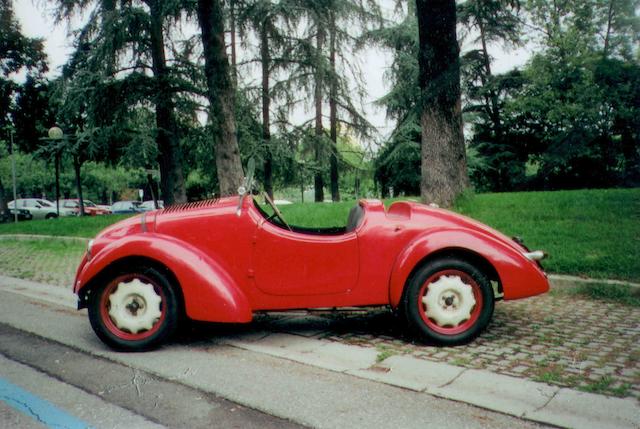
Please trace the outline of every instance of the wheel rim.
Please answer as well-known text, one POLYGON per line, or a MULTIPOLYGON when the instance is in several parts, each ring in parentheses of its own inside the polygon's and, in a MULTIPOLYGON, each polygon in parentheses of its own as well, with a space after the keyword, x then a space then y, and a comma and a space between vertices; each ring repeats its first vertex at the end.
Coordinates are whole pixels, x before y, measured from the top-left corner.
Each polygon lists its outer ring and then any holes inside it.
POLYGON ((444 270, 434 274, 426 280, 420 290, 418 304, 420 316, 426 325, 432 330, 440 334, 451 335, 459 334, 468 330, 474 326, 478 319, 483 305, 483 300, 479 284, 468 274, 459 270, 444 270))
POLYGON ((147 277, 139 274, 120 276, 109 283, 102 294, 100 305, 101 317, 107 329, 118 338, 134 341, 148 338, 158 331, 166 318, 165 295, 162 289, 154 281, 147 277))

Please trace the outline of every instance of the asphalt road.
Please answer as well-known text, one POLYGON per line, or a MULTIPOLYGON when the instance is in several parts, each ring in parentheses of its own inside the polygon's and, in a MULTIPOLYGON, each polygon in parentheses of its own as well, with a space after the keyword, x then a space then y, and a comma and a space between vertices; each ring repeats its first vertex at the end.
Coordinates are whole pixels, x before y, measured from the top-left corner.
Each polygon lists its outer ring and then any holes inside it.
POLYGON ((0 291, 0 382, 0 427, 37 427, 53 414, 60 413, 64 422, 103 428, 126 427, 242 427, 393 427, 484 428, 540 427, 529 422, 469 405, 305 365, 225 345, 213 332, 211 337, 185 339, 154 352, 135 354, 114 353, 103 346, 91 331, 85 312, 74 311, 66 298, 1 286, 0 291), (31 409, 17 405, 25 396, 44 402, 44 408, 31 409))

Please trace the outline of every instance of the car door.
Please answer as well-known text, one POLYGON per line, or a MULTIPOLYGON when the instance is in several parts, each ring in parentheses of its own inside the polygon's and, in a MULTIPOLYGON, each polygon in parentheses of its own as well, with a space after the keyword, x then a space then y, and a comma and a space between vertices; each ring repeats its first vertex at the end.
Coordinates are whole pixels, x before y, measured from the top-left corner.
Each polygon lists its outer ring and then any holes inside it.
POLYGON ((307 295, 325 295, 347 293, 356 285, 359 273, 358 239, 355 232, 336 235, 321 235, 293 232, 264 221, 257 226, 254 243, 253 268, 256 283, 258 288, 265 293, 272 295, 302 296, 307 295))
POLYGON ((33 219, 44 219, 45 215, 44 211, 41 209, 40 205, 35 202, 37 200, 29 199, 22 200, 21 208, 29 210, 32 215, 33 219))

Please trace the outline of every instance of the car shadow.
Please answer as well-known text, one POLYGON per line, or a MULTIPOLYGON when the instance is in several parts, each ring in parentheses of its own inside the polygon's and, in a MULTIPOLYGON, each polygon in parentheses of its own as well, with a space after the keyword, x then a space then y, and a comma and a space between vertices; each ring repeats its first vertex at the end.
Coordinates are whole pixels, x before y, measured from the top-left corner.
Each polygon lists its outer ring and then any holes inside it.
POLYGON ((364 343, 376 338, 387 339, 395 339, 408 342, 416 342, 399 318, 387 308, 373 308, 369 309, 310 311, 273 312, 255 314, 253 322, 245 324, 213 323, 186 321, 173 342, 196 347, 199 343, 210 344, 232 339, 253 338, 262 338, 270 334, 285 333, 310 338, 336 340, 348 343, 364 343))

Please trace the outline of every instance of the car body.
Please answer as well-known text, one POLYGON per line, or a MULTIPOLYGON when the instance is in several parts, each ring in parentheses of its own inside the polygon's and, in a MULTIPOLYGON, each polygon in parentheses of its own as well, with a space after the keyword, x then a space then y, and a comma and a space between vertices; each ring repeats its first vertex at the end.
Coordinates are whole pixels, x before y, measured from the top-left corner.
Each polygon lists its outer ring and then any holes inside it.
MULTIPOLYGON (((144 201, 141 205, 140 203, 140 208, 144 211, 149 211, 156 210, 156 203, 152 200, 147 200, 149 201, 144 201)), ((164 207, 164 201, 162 200, 157 200, 158 209, 163 209, 164 207)))
POLYGON ((6 211, 0 212, 0 222, 13 222, 16 217, 16 213, 19 221, 30 220, 33 218, 29 210, 25 209, 19 209, 11 208, 6 211))
POLYGON ((119 201, 114 203, 111 207, 111 213, 116 214, 123 214, 140 213, 144 211, 140 207, 141 203, 138 201, 119 201))
POLYGON ((491 318, 495 299, 513 300, 543 293, 550 287, 539 262, 542 252, 531 252, 519 243, 480 223, 448 211, 412 202, 395 202, 387 210, 380 200, 361 200, 351 211, 345 227, 320 229, 291 227, 284 222, 275 204, 271 204, 277 216, 269 216, 253 197, 235 197, 171 206, 124 220, 102 231, 90 244, 76 274, 74 289, 79 298, 79 308, 87 307, 94 332, 109 346, 122 350, 143 350, 156 347, 171 335, 182 315, 197 321, 239 323, 250 322, 255 312, 334 307, 389 306, 400 313, 421 339, 448 345, 469 342, 484 329, 491 318))
MULTIPOLYGON (((27 209, 31 214, 33 219, 52 219, 58 217, 58 214, 56 204, 47 200, 38 198, 26 198, 22 199, 17 199, 17 209, 27 209)), ((59 206, 59 216, 70 216, 77 215, 77 211, 59 206)), ((16 202, 11 200, 8 204, 8 208, 16 208, 16 202)))
MULTIPOLYGON (((106 209, 98 206, 90 200, 83 199, 84 206, 84 210, 85 214, 91 216, 109 214, 111 213, 110 209, 106 209)), ((63 208, 73 210, 78 214, 80 210, 80 203, 79 199, 64 199, 59 201, 60 207, 65 207, 63 208)))

